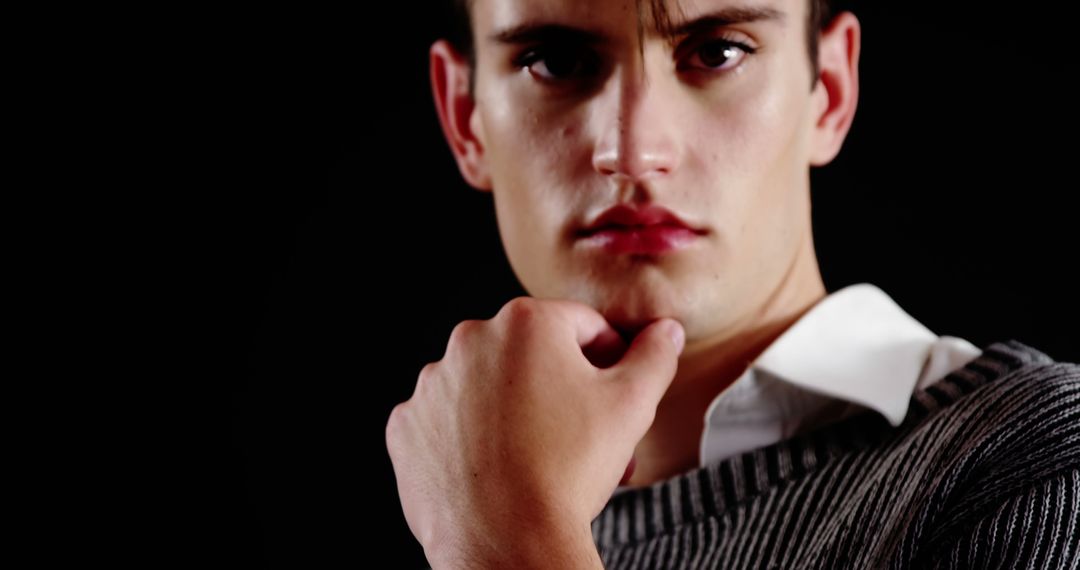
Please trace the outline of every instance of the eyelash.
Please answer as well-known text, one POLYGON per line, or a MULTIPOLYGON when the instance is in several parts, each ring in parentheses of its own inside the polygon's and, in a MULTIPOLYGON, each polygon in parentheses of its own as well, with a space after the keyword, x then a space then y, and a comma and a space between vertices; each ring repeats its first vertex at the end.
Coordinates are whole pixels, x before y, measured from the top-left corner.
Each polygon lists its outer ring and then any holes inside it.
MULTIPOLYGON (((529 68, 538 61, 544 61, 549 59, 553 56, 560 56, 574 53, 572 48, 547 48, 541 47, 528 50, 520 56, 514 62, 515 68, 529 68)), ((593 68, 598 66, 593 57, 584 58, 578 57, 573 62, 580 65, 585 59, 590 60, 583 63, 592 71, 593 68)), ((563 78, 548 78, 540 77, 539 79, 546 82, 562 82, 567 80, 563 78)))
MULTIPOLYGON (((698 54, 706 47, 717 46, 727 49, 734 48, 743 52, 738 65, 727 69, 709 68, 708 66, 691 68, 690 71, 722 75, 730 72, 742 66, 745 60, 756 53, 758 49, 737 40, 721 36, 699 42, 690 52, 691 56, 698 54)), ((555 55, 575 55, 576 48, 559 47, 551 48, 540 47, 527 50, 513 61, 515 68, 529 68, 538 61, 544 61, 555 55)), ((586 77, 600 65, 593 56, 585 56, 573 58, 573 63, 587 66, 586 77)), ((541 81, 552 83, 560 83, 573 80, 576 76, 572 75, 568 78, 551 78, 539 77, 541 81)), ((681 65, 676 69, 684 69, 681 65)))
POLYGON ((742 66, 744 61, 756 53, 757 49, 746 44, 729 38, 719 37, 706 40, 695 46, 693 50, 690 52, 691 56, 698 54, 705 48, 714 46, 723 47, 724 49, 735 48, 744 54, 738 58, 738 65, 726 69, 720 70, 706 66, 702 68, 691 68, 695 71, 702 71, 705 73, 712 73, 725 74, 734 70, 742 66))

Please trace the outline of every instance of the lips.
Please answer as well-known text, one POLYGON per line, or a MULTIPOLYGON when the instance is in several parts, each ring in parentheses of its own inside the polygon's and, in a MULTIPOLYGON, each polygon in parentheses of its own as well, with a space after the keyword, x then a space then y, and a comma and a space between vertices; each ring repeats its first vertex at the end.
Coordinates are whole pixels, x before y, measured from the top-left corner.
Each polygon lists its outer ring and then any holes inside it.
POLYGON ((637 208, 626 205, 617 205, 605 211, 580 232, 586 237, 604 229, 621 229, 644 228, 658 225, 684 229, 699 233, 703 233, 684 222, 677 216, 661 206, 653 205, 637 208))
POLYGON ((619 205, 605 211, 590 224, 579 232, 579 240, 586 246, 614 254, 635 254, 654 255, 678 250, 688 246, 706 232, 692 227, 667 209, 655 205, 642 208, 636 208, 624 205, 619 205))

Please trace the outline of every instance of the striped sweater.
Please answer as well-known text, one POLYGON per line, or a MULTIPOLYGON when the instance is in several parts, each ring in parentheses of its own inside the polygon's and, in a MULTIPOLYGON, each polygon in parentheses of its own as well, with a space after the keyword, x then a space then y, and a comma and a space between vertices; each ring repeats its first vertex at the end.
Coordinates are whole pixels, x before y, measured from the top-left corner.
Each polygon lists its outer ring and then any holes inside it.
POLYGON ((1014 339, 988 345, 980 356, 934 384, 913 394, 905 421, 897 428, 870 410, 808 433, 697 468, 672 478, 613 497, 591 526, 605 568, 1080 568, 1080 365, 1058 361, 1014 339))

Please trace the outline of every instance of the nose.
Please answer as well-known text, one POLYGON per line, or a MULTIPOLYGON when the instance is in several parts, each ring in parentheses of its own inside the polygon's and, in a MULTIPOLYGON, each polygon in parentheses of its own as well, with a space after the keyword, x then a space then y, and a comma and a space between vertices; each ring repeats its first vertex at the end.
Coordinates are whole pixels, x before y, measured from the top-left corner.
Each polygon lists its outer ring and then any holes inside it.
POLYGON ((679 156, 676 133, 678 128, 674 92, 659 73, 648 76, 642 73, 644 65, 625 68, 614 75, 596 102, 597 108, 593 115, 600 129, 593 155, 593 166, 597 172, 613 178, 625 178, 632 183, 649 178, 668 175, 676 168, 679 156))

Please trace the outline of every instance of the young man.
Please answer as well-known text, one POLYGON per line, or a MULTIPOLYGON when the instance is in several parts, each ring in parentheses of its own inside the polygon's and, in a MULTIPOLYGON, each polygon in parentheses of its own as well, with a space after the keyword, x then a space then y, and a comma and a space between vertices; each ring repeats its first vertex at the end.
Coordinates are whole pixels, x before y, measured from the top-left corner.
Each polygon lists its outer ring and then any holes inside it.
POLYGON ((830 13, 822 0, 588 0, 471 0, 464 3, 470 35, 456 44, 441 40, 431 47, 431 76, 439 121, 468 184, 493 193, 501 237, 511 265, 531 297, 514 299, 490 320, 461 322, 452 333, 443 359, 421 370, 413 397, 393 410, 385 433, 406 518, 434 568, 849 567, 950 567, 991 564, 1073 567, 1080 563, 1079 369, 1013 340, 978 349, 962 339, 934 336, 871 284, 861 284, 827 295, 817 264, 810 222, 809 169, 835 158, 853 120, 858 96, 859 22, 851 12, 830 13))

